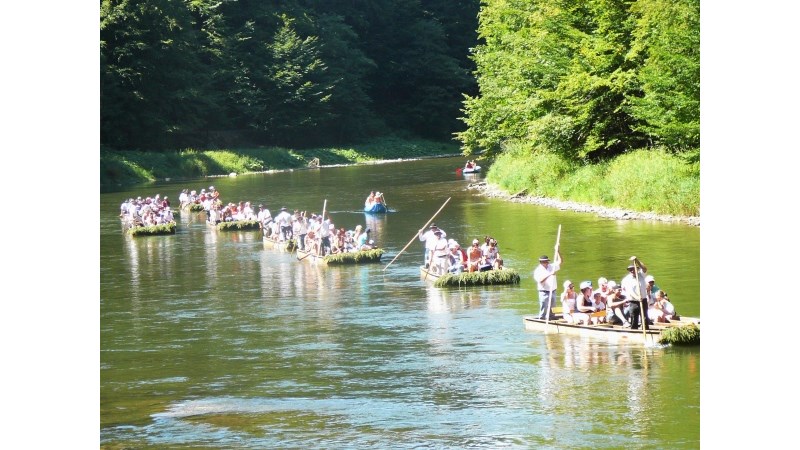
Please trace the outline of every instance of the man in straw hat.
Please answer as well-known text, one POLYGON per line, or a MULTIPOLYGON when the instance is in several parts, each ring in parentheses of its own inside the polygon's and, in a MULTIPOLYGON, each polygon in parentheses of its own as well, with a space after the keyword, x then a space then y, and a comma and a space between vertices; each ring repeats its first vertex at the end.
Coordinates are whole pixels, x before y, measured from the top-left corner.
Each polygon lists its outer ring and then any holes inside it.
POLYGON ((427 231, 420 229, 418 232, 418 236, 420 241, 425 243, 424 261, 424 265, 427 269, 432 263, 433 250, 440 237, 441 238, 446 238, 446 232, 442 231, 434 222, 427 231), (438 237, 436 234, 437 231, 441 233, 438 237))
POLYGON ((638 329, 642 316, 642 312, 644 312, 644 328, 648 329, 647 305, 648 297, 648 286, 646 280, 646 268, 635 256, 631 256, 627 269, 629 273, 621 280, 621 284, 626 296, 629 300, 630 329, 638 329))
POLYGON ((555 304, 555 295, 557 287, 557 281, 555 273, 560 269, 562 261, 560 250, 556 250, 555 261, 551 263, 548 255, 542 255, 539 259, 539 264, 533 272, 533 277, 536 281, 539 295, 540 308, 538 318, 544 320, 549 318, 549 320, 555 320, 556 318, 551 311, 552 306, 555 304))

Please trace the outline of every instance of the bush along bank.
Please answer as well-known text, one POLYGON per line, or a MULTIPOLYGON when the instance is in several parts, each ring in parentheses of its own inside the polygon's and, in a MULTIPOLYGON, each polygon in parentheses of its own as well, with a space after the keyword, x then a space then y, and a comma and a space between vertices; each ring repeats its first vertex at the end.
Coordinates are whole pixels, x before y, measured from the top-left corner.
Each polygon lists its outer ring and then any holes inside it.
POLYGON ((657 150, 638 150, 599 164, 580 164, 567 161, 553 154, 522 155, 511 152, 500 154, 492 164, 487 174, 485 183, 474 183, 470 188, 482 191, 485 195, 504 198, 517 202, 532 203, 569 210, 593 213, 600 216, 618 219, 636 219, 678 222, 699 226, 699 163, 686 162, 683 158, 657 150))

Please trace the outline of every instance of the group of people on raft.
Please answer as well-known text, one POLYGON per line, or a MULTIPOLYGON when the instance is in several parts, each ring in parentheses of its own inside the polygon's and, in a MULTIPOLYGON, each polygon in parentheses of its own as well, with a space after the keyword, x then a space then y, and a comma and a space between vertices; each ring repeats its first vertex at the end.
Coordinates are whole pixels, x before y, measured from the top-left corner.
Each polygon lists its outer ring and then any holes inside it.
MULTIPOLYGON (((655 278, 647 273, 647 267, 633 255, 627 268, 628 274, 624 276, 619 284, 604 277, 598 278, 598 287, 594 287, 591 280, 582 281, 576 291, 572 280, 566 280, 563 284, 563 291, 560 297, 563 319, 569 323, 589 325, 603 323, 621 325, 625 328, 638 329, 644 315, 643 324, 645 329, 656 323, 668 323, 679 316, 665 291, 655 284, 655 278)), ((555 304, 556 273, 560 268, 562 261, 560 252, 556 249, 556 260, 551 263, 548 256, 544 255, 539 258, 539 265, 534 269, 533 276, 537 283, 540 303, 539 319, 559 320, 559 316, 554 315, 551 309, 555 304)))
POLYGON ((190 191, 186 188, 180 193, 179 198, 182 209, 192 204, 201 204, 206 214, 206 219, 210 224, 215 225, 224 222, 251 220, 257 220, 256 212, 249 201, 229 202, 226 204, 221 200, 219 191, 214 186, 210 186, 207 190, 202 188, 199 194, 194 190, 190 191))
POLYGON ((425 243, 424 262, 425 268, 435 275, 454 274, 459 274, 463 272, 474 272, 490 270, 503 270, 503 260, 500 255, 497 241, 490 236, 484 236, 482 245, 480 240, 473 239, 471 245, 466 249, 462 248, 458 242, 453 239, 448 240, 446 232, 435 224, 431 224, 428 230, 420 229, 418 233, 419 240, 425 243))
POLYGON ((120 206, 120 216, 127 227, 150 226, 173 223, 175 222, 174 215, 171 209, 169 200, 167 196, 161 197, 159 193, 154 196, 142 199, 142 197, 132 198, 126 199, 120 206))
POLYGON ((358 225, 352 230, 347 230, 343 227, 337 229, 328 214, 320 215, 313 213, 309 215, 306 211, 295 210, 291 214, 286 207, 282 207, 279 213, 273 218, 269 210, 261 204, 257 216, 262 228, 264 237, 271 239, 277 242, 287 242, 294 239, 300 251, 305 251, 323 256, 331 254, 369 250, 376 248, 375 242, 371 237, 371 229, 358 225))
POLYGON ((196 190, 183 189, 179 196, 180 208, 185 208, 191 204, 199 204, 203 205, 206 211, 210 211, 210 206, 214 201, 219 199, 220 193, 216 190, 214 186, 210 186, 207 192, 203 187, 198 195, 196 190), (207 201, 213 202, 209 204, 207 201), (205 208, 207 204, 209 207, 205 208))

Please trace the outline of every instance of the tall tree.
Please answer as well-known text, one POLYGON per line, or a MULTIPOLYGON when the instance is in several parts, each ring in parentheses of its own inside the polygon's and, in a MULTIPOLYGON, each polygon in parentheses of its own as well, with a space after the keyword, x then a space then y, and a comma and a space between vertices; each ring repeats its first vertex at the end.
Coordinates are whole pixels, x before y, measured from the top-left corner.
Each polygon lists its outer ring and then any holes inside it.
POLYGON ((191 14, 184 2, 177 0, 155 0, 125 1, 101 0, 101 143, 151 149, 167 145, 170 135, 202 126, 198 121, 207 105, 207 101, 203 94, 209 79, 198 57, 199 44, 198 33, 191 14))
POLYGON ((641 95, 632 95, 628 98, 631 113, 641 121, 637 129, 645 133, 656 144, 660 144, 675 151, 681 151, 700 148, 700 0, 639 0, 633 9, 637 15, 634 44, 630 56, 640 67, 636 80, 640 85, 641 95))
POLYGON ((266 58, 261 65, 254 68, 248 93, 245 97, 253 126, 262 131, 276 144, 288 144, 311 130, 319 123, 328 120, 331 115, 329 104, 335 81, 326 75, 327 67, 320 57, 318 46, 318 38, 313 36, 302 38, 293 30, 291 18, 281 16, 282 24, 269 43, 264 43, 266 58))
POLYGON ((488 0, 480 11, 479 35, 485 42, 474 51, 481 95, 466 97, 464 103, 466 130, 458 134, 466 152, 486 150, 491 154, 502 150, 508 141, 524 142, 530 151, 555 152, 572 159, 600 159, 656 143, 679 142, 684 145, 692 139, 699 102, 699 80, 692 51, 699 50, 699 27, 695 28, 690 8, 676 4, 667 9, 665 0, 562 0, 556 1, 488 0), (683 31, 689 36, 681 40, 683 31))

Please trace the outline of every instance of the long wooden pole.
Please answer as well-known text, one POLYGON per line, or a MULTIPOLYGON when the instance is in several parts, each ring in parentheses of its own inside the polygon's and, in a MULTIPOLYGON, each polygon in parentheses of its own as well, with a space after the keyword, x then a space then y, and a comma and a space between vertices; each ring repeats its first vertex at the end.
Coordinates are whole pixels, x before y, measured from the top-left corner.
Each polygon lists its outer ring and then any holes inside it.
MULTIPOLYGON (((384 271, 406 250, 417 237, 419 233, 416 233, 401 251, 384 267, 384 271)), ((424 230, 444 208, 446 204, 450 201, 452 197, 449 197, 443 204, 439 209, 428 221, 421 229, 424 230)))
MULTIPOLYGON (((551 302, 552 296, 548 292, 548 297, 546 315, 546 325, 545 329, 547 330, 549 327, 549 319, 551 314, 552 306, 551 302)), ((556 260, 559 251, 560 241, 561 228, 561 224, 559 224, 556 243, 554 249, 555 253, 554 256, 554 260, 556 260)), ((559 261, 560 263, 560 258, 559 261)))
MULTIPOLYGON (((321 224, 320 230, 325 226, 324 221, 325 223, 325 216, 327 203, 327 199, 325 199, 324 202, 322 214, 320 222, 321 224)), ((321 251, 322 251, 322 231, 320 231, 320 236, 319 235, 320 242, 318 247, 317 256, 319 256, 321 251)))

